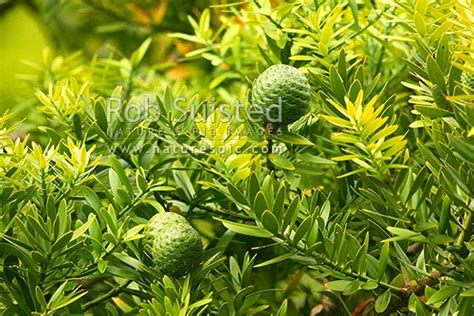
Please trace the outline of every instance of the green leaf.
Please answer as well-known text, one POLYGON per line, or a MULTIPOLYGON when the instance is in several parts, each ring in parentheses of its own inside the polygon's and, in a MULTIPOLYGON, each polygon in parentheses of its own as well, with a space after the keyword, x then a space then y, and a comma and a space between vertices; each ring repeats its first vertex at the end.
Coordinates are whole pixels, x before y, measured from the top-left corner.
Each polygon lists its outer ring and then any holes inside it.
POLYGON ((49 309, 53 309, 56 304, 58 304, 59 300, 63 297, 63 293, 68 281, 66 281, 60 285, 53 294, 50 299, 47 306, 48 306, 49 309))
POLYGON ((340 76, 335 66, 331 66, 330 71, 330 80, 333 91, 336 98, 340 103, 344 103, 344 97, 346 93, 342 78, 340 76))
POLYGON ((261 56, 262 56, 266 63, 266 67, 273 65, 273 61, 271 59, 266 53, 263 48, 259 45, 257 45, 257 47, 261 56))
POLYGON ((298 154, 297 156, 301 161, 306 162, 313 164, 330 165, 337 165, 337 163, 329 159, 309 154, 310 153, 306 153, 302 154, 298 154))
POLYGON ((449 198, 444 196, 439 217, 438 228, 438 233, 443 234, 446 230, 449 224, 449 218, 451 214, 451 202, 449 198))
POLYGON ((77 139, 81 139, 82 137, 82 132, 81 121, 80 117, 76 112, 73 116, 73 129, 77 139))
POLYGON ((209 29, 210 25, 210 11, 207 7, 202 13, 200 18, 199 25, 199 32, 203 35, 207 33, 209 29))
POLYGON ((375 302, 375 310, 377 313, 381 313, 385 311, 389 304, 391 299, 391 293, 389 289, 383 293, 383 294, 378 297, 377 298, 375 302))
POLYGON ((325 226, 327 225, 331 209, 331 204, 329 199, 327 199, 323 204, 322 208, 321 206, 320 216, 323 221, 325 226))
POLYGON ((436 173, 437 171, 438 173, 441 168, 442 164, 438 157, 434 155, 432 151, 420 140, 417 140, 417 145, 420 150, 421 153, 427 161, 431 166, 431 170, 436 173))
POLYGON ((390 249, 390 244, 390 242, 383 243, 380 253, 379 261, 378 263, 377 272, 378 280, 382 279, 385 272, 389 255, 390 249))
MULTIPOLYGON (((337 68, 338 72, 343 80, 344 81, 345 80, 347 76, 347 72, 346 57, 344 49, 341 49, 339 53, 338 60, 337 68)), ((353 5, 357 6, 355 2, 356 1, 350 1, 351 8, 351 10, 353 5)), ((357 17, 354 16, 354 13, 353 15, 354 17, 357 21, 357 17)))
POLYGON ((142 262, 130 256, 125 253, 115 252, 114 254, 113 252, 113 257, 117 258, 119 260, 132 268, 136 269, 137 270, 150 272, 147 266, 142 262))
POLYGON ((242 194, 240 190, 235 187, 232 183, 228 183, 227 186, 229 192, 235 201, 240 204, 244 205, 248 205, 248 202, 244 195, 242 194))
POLYGON ((254 266, 255 268, 259 268, 267 266, 283 261, 291 258, 295 256, 296 255, 292 253, 288 253, 276 257, 261 263, 254 266))
POLYGON ((457 153, 469 162, 474 164, 474 145, 471 144, 467 142, 462 139, 455 136, 451 134, 448 134, 448 138, 450 142, 453 146, 457 153))
POLYGON ((85 291, 76 295, 74 291, 73 293, 74 293, 73 295, 69 295, 65 297, 67 299, 62 300, 59 304, 52 307, 51 309, 53 310, 57 310, 65 307, 73 303, 78 300, 84 296, 89 292, 85 291))
POLYGON ((441 287, 441 289, 437 291, 432 295, 429 298, 425 304, 430 305, 435 304, 444 300, 457 294, 460 290, 458 286, 451 285, 447 286, 441 287))
POLYGON ((432 316, 432 313, 428 312, 425 307, 424 303, 423 303, 413 294, 411 295, 414 297, 414 301, 415 311, 414 311, 416 316, 432 316))
POLYGON ((276 316, 286 316, 287 314, 288 301, 289 300, 285 299, 277 312, 276 316))
POLYGON ((100 258, 97 263, 97 268, 100 274, 104 273, 108 265, 108 261, 101 258, 100 258))
POLYGON ((412 185, 409 192, 408 196, 413 196, 417 190, 421 187, 422 183, 426 180, 425 176, 427 172, 427 169, 424 165, 418 174, 415 178, 415 180, 412 185))
POLYGON ((37 219, 32 217, 33 216, 28 215, 27 219, 29 224, 31 225, 35 232, 39 234, 41 237, 48 241, 51 239, 49 238, 51 238, 46 230, 45 225, 44 223, 39 223, 41 222, 37 219))
POLYGON ((326 283, 326 286, 333 291, 338 292, 342 292, 354 281, 350 280, 335 280, 337 281, 333 281, 326 283))
POLYGON ((120 183, 126 187, 129 192, 133 192, 133 191, 129 178, 127 177, 123 168, 119 161, 115 158, 115 157, 111 156, 109 158, 109 162, 111 166, 114 170, 118 176, 120 180, 120 183))
POLYGON ((450 59, 449 40, 447 36, 443 35, 439 42, 437 50, 436 59, 437 62, 443 72, 446 72, 447 68, 448 68, 450 59))
POLYGON ((471 297, 462 297, 459 301, 457 308, 458 313, 459 311, 458 315, 473 315, 474 311, 474 299, 471 297))
POLYGON ((349 296, 357 292, 360 288, 360 286, 361 282, 357 280, 353 280, 345 289, 344 288, 343 295, 349 296))
POLYGON ((143 237, 143 235, 138 233, 146 226, 144 224, 140 224, 133 227, 128 230, 123 237, 123 241, 126 242, 127 242, 138 239, 143 237))
POLYGON ((62 251, 69 242, 71 239, 73 235, 73 233, 72 231, 68 231, 59 238, 53 245, 51 249, 52 254, 53 253, 57 251, 62 251))
POLYGON ((277 218, 278 222, 281 222, 283 218, 284 206, 284 205, 286 198, 286 189, 284 185, 282 185, 278 191, 273 207, 272 211, 276 218, 277 218))
POLYGON ((426 25, 424 16, 417 11, 415 11, 414 16, 414 23, 417 30, 420 34, 424 36, 426 32, 426 25))
POLYGON ((377 288, 378 288, 378 283, 376 281, 370 280, 365 283, 361 285, 361 288, 365 290, 373 290, 377 288))
POLYGON ((355 270, 356 271, 360 274, 362 274, 362 275, 366 273, 366 267, 367 255, 369 240, 369 232, 367 232, 364 240, 364 244, 362 246, 358 251, 354 260, 354 262, 353 266, 355 270))
POLYGON ((31 252, 31 256, 33 260, 41 264, 46 265, 47 265, 49 261, 48 260, 44 254, 38 251, 34 250, 32 251, 31 252))
POLYGON ((256 195, 259 193, 260 189, 260 184, 258 179, 255 173, 253 172, 249 178, 248 183, 248 191, 247 189, 249 199, 252 200, 252 199, 256 199, 256 195))
MULTIPOLYGON (((175 161, 173 164, 173 176, 176 183, 177 187, 181 189, 185 192, 186 196, 189 200, 193 200, 192 199, 195 194, 195 190, 193 185, 189 177, 188 173, 183 170, 175 170, 178 169, 183 168, 183 166, 179 161, 175 161)), ((170 107, 174 105, 172 104, 171 103, 170 107)), ((168 102, 172 102, 171 100, 168 102)), ((169 91, 168 88, 167 91, 169 91)))
POLYGON ((314 145, 311 141, 304 137, 300 135, 294 133, 288 132, 286 132, 281 135, 279 135, 275 138, 278 140, 287 143, 297 145, 310 146, 314 146, 314 145))
POLYGON ((295 234, 292 240, 295 244, 299 242, 308 232, 312 225, 313 221, 312 217, 310 216, 308 216, 299 226, 295 233, 295 234))
POLYGON ((280 56, 280 51, 281 51, 276 42, 270 37, 265 33, 264 35, 265 35, 266 40, 271 52, 277 57, 279 58, 280 56))
POLYGON ((147 38, 135 52, 131 55, 130 60, 132 67, 135 67, 139 65, 143 59, 143 58, 148 50, 152 41, 152 38, 147 38))
POLYGON ((287 209, 284 219, 282 227, 286 228, 286 227, 290 226, 290 228, 293 226, 297 218, 299 211, 299 203, 300 201, 298 195, 297 197, 293 199, 287 209))
POLYGON ((400 240, 411 240, 421 242, 426 242, 426 238, 419 233, 415 232, 409 230, 396 227, 387 227, 387 230, 393 234, 399 236, 397 237, 396 237, 384 240, 383 242, 395 241, 400 240))
POLYGON ((269 211, 267 210, 263 213, 262 218, 262 224, 264 228, 271 232, 275 234, 277 234, 279 230, 279 226, 277 218, 269 211))
POLYGON ((114 195, 117 195, 117 192, 121 185, 121 182, 119 177, 115 171, 111 168, 108 171, 108 178, 110 187, 114 195))
POLYGON ((105 272, 103 273, 120 277, 126 279, 134 281, 138 281, 140 278, 140 273, 133 268, 125 266, 119 267, 108 265, 105 272))
POLYGON ((72 236, 71 241, 72 241, 78 238, 84 234, 89 228, 92 224, 96 216, 94 216, 96 215, 91 213, 90 215, 89 213, 88 221, 75 230, 72 236))
POLYGON ((258 192, 258 193, 255 198, 254 204, 254 208, 253 210, 257 218, 261 218, 264 212, 264 211, 268 209, 268 204, 264 195, 262 192, 258 192))
POLYGON ((108 126, 107 119, 104 109, 100 103, 98 101, 95 106, 95 119, 97 124, 101 131, 105 134, 107 134, 108 130, 108 126))
POLYGON ((268 157, 273 164, 278 167, 283 169, 290 170, 295 170, 295 167, 291 161, 282 156, 281 155, 272 153, 268 157))
POLYGON ((432 56, 428 56, 426 63, 427 63, 427 69, 430 79, 431 82, 438 85, 443 91, 444 92, 446 92, 446 86, 443 73, 439 66, 432 56))
POLYGON ((40 287, 38 286, 35 287, 35 292, 37 300, 43 308, 44 309, 46 308, 47 304, 45 297, 40 287))
POLYGON ((415 109, 424 116, 432 118, 436 118, 453 116, 453 113, 447 110, 432 106, 419 105, 415 105, 415 109))
POLYGON ((160 213, 164 213, 165 211, 164 207, 157 201, 155 200, 149 199, 148 199, 141 201, 145 204, 147 204, 153 207, 156 211, 160 213))
MULTIPOLYGON (((213 301, 212 297, 208 297, 210 298, 205 298, 195 302, 189 305, 188 309, 190 312, 190 314, 195 314, 191 312, 201 307, 209 304, 213 301)), ((208 296, 212 296, 212 292, 211 292, 206 295, 208 296)), ((197 315, 203 314, 202 311, 201 313, 197 313, 197 315)))
POLYGON ((52 219, 56 217, 56 211, 55 200, 53 195, 49 195, 46 202, 46 211, 48 215, 48 217, 52 219))
POLYGON ((226 220, 214 217, 214 219, 220 221, 225 227, 231 231, 244 235, 253 237, 266 238, 272 237, 273 235, 272 233, 262 228, 256 226, 238 223, 236 223, 226 220))
POLYGON ((417 0, 415 6, 415 10, 419 12, 424 15, 426 12, 428 8, 428 1, 426 0, 417 0))
POLYGON ((469 289, 464 291, 459 295, 462 297, 474 297, 474 287, 472 287, 469 289))
POLYGON ((101 202, 99 198, 95 192, 90 188, 85 186, 82 186, 81 189, 82 195, 86 200, 89 206, 90 206, 96 211, 97 211, 102 207, 101 202))

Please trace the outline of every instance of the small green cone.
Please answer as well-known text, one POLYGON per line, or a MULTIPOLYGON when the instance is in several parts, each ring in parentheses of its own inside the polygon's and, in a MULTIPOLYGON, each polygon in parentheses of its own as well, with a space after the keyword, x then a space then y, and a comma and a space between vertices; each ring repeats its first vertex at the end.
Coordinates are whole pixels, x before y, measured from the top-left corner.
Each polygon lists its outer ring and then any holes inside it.
POLYGON ((461 76, 461 82, 463 86, 463 88, 467 94, 474 94, 474 73, 471 73, 463 72, 461 76))
POLYGON ((304 115, 309 112, 310 90, 310 85, 305 75, 296 68, 288 65, 278 64, 270 67, 260 74, 253 84, 252 93, 252 108, 257 109, 259 113, 257 118, 265 126, 269 123, 275 126, 284 126, 293 123, 304 115))
POLYGON ((147 224, 144 231, 145 236, 144 239, 145 246, 150 252, 158 268, 163 274, 174 277, 180 277, 196 269, 199 265, 202 259, 203 247, 200 235, 189 223, 183 216, 170 212, 156 214, 152 217, 147 224))

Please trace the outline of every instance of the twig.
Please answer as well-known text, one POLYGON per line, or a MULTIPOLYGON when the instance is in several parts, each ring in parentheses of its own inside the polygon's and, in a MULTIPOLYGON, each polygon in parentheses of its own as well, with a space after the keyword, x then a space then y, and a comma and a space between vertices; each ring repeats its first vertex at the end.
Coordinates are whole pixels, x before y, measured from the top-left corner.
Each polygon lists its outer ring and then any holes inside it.
POLYGON ((268 157, 273 151, 273 139, 272 135, 274 134, 275 130, 276 129, 274 125, 270 123, 269 122, 266 126, 265 131, 265 136, 267 143, 267 149, 266 153, 267 157, 267 166, 270 171, 272 171, 274 170, 274 166, 273 164, 268 157))
POLYGON ((358 305, 354 310, 351 315, 352 316, 357 316, 361 315, 369 304, 375 301, 376 300, 372 297, 369 298, 358 305))
POLYGON ((455 245, 460 246, 461 246, 464 241, 465 237, 465 236, 469 236, 471 235, 472 225, 472 215, 473 211, 469 210, 467 214, 465 214, 462 224, 462 229, 458 236, 457 240, 455 241, 455 245))
POLYGON ((438 282, 441 275, 438 271, 433 271, 435 272, 432 272, 430 277, 427 277, 420 280, 417 284, 413 285, 409 282, 408 281, 404 287, 400 289, 400 293, 405 296, 408 297, 412 294, 418 294, 424 291, 425 287, 429 285, 432 285, 438 282))
POLYGON ((117 286, 112 289, 108 292, 89 302, 82 305, 82 310, 85 311, 95 306, 100 304, 105 301, 115 296, 123 291, 123 289, 127 287, 132 281, 130 280, 124 284, 120 286, 117 286))
MULTIPOLYGON (((321 265, 325 265, 333 270, 337 271, 345 275, 359 280, 370 281, 377 283, 380 286, 384 288, 389 289, 392 291, 397 292, 401 291, 401 288, 385 282, 372 278, 367 275, 360 274, 346 268, 341 267, 335 263, 325 256, 321 254, 314 251, 307 252, 304 246, 298 245, 287 244, 288 247, 296 249, 300 252, 306 255, 314 258, 317 262, 321 262, 321 265)), ((276 237, 280 238, 278 239, 286 240, 285 236, 281 235, 276 237)))
POLYGON ((389 315, 407 306, 409 298, 412 294, 418 295, 424 292, 424 289, 428 286, 438 283, 441 275, 438 271, 431 272, 431 277, 424 278, 420 280, 417 284, 413 285, 409 282, 406 282, 405 286, 400 289, 399 294, 401 294, 401 298, 393 302, 382 315, 389 315))

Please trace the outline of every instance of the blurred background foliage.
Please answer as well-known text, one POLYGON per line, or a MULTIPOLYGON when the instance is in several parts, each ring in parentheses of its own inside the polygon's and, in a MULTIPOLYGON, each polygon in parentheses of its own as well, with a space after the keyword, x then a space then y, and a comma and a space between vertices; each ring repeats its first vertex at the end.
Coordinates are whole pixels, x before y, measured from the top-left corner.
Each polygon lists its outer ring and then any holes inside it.
POLYGON ((153 44, 146 57, 148 62, 164 73, 171 79, 183 79, 191 76, 198 77, 203 70, 202 65, 185 67, 176 65, 177 60, 190 49, 190 45, 168 37, 167 32, 191 32, 192 28, 187 20, 188 15, 199 15, 208 3, 201 0, 192 1, 182 0, 164 1, 80 0, 0 0, 0 113, 10 109, 17 113, 29 108, 27 99, 31 94, 31 89, 22 79, 31 72, 31 63, 43 64, 45 50, 50 49, 50 55, 60 55, 68 52, 81 51, 86 59, 94 56, 106 56, 120 47, 120 54, 127 56, 149 36, 154 38, 153 44))
POLYGON ((27 71, 29 67, 23 64, 21 60, 26 59, 34 61, 40 61, 43 49, 49 44, 49 40, 45 33, 45 29, 37 20, 35 16, 30 9, 23 5, 14 6, 9 2, 0 2, 0 70, 0 112, 2 112, 7 108, 13 107, 18 96, 23 96, 31 92, 15 78, 17 74, 27 71))

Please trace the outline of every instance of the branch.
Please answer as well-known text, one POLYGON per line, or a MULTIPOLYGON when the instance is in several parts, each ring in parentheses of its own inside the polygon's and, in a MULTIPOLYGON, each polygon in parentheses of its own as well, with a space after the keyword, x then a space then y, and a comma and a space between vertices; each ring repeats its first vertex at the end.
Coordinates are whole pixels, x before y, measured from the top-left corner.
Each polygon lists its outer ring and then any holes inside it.
MULTIPOLYGON (((370 277, 366 275, 363 275, 348 269, 340 266, 331 261, 330 259, 323 255, 314 251, 307 252, 304 246, 297 245, 293 245, 289 243, 286 243, 287 246, 295 249, 301 253, 307 256, 312 257, 322 264, 320 265, 325 265, 333 270, 341 273, 347 276, 355 279, 367 281, 371 281, 376 283, 380 286, 395 292, 400 292, 401 288, 393 285, 370 277)), ((277 237, 283 240, 287 239, 281 235, 277 237)))
POLYGON ((132 281, 130 280, 123 285, 114 287, 110 291, 83 305, 82 306, 82 310, 85 311, 95 306, 100 304, 105 301, 117 295, 123 291, 132 281))
POLYGON ((400 309, 404 308, 408 305, 409 297, 413 294, 418 295, 422 294, 427 286, 433 285, 439 282, 441 274, 437 271, 432 272, 430 277, 422 278, 417 284, 413 285, 409 281, 405 283, 405 286, 400 289, 399 294, 401 294, 401 298, 399 300, 393 301, 383 314, 384 315, 389 315, 400 310, 400 309))

